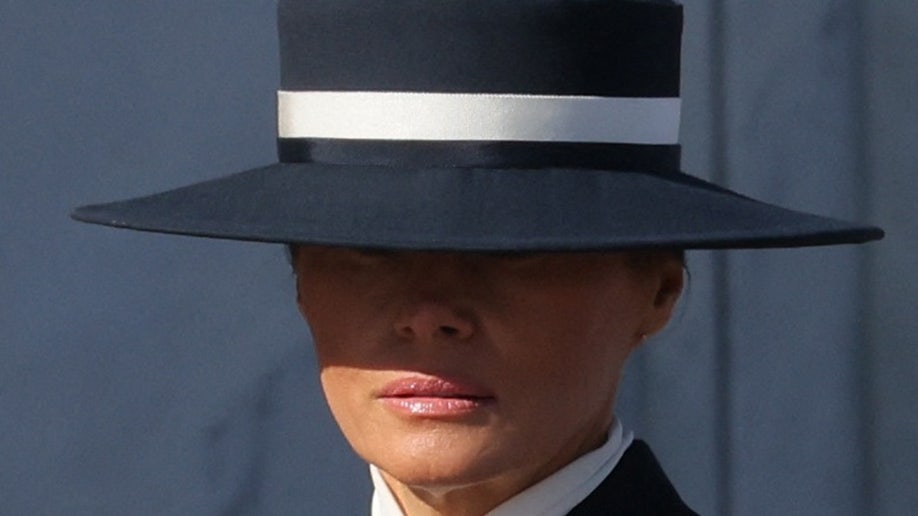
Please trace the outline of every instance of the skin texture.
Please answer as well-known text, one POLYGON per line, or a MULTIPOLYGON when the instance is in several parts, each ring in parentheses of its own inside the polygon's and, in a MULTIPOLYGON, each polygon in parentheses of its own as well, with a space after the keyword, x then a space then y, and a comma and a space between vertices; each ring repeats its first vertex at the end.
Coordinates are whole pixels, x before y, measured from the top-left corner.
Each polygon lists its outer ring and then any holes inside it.
POLYGON ((355 451, 365 460, 378 466, 406 514, 482 514, 603 443, 613 419, 614 398, 624 363, 642 341, 666 325, 683 285, 682 260, 672 253, 544 253, 504 254, 427 252, 392 252, 326 247, 298 247, 293 252, 299 306, 312 331, 325 394, 336 421, 355 451), (401 398, 386 397, 392 384, 412 386, 427 380, 458 385, 459 409, 434 403, 432 412, 422 399, 417 410, 405 410, 401 398))

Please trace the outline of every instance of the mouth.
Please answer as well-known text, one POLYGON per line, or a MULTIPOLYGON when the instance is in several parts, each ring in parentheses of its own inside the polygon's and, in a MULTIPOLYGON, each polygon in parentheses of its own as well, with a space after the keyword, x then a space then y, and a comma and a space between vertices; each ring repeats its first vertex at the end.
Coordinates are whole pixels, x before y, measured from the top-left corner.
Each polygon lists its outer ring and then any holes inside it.
POLYGON ((483 387, 472 383, 435 377, 413 376, 398 379, 386 384, 376 397, 387 408, 402 416, 426 418, 454 418, 468 415, 492 405, 496 400, 493 394, 483 387))

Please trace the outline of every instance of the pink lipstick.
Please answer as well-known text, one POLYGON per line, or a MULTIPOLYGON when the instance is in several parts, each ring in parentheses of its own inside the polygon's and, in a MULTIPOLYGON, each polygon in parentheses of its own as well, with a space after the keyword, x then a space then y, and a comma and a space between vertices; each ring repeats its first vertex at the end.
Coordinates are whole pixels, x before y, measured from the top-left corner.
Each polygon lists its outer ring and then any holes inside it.
POLYGON ((434 377, 413 376, 398 379, 385 385, 377 397, 386 407, 402 415, 426 418, 449 418, 467 415, 493 403, 495 397, 484 388, 470 383, 434 377))

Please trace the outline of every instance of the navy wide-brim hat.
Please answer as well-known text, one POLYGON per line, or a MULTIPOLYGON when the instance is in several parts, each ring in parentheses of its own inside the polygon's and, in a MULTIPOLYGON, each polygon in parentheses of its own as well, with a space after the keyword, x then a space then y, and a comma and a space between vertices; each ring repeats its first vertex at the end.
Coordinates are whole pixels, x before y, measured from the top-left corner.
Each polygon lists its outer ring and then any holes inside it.
POLYGON ((579 250, 784 247, 863 242, 883 237, 880 229, 780 208, 745 197, 681 172, 678 143, 681 6, 663 1, 482 0, 280 0, 281 90, 278 95, 278 137, 279 163, 147 197, 79 208, 72 215, 82 221, 139 230, 241 240, 400 249, 476 251, 579 250))

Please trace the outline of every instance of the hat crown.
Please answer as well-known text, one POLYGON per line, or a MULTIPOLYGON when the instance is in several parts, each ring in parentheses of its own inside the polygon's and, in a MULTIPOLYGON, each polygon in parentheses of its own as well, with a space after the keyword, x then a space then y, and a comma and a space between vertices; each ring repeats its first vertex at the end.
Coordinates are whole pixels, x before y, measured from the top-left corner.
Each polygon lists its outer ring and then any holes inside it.
POLYGON ((303 91, 379 91, 578 95, 620 97, 678 97, 682 15, 680 5, 659 2, 550 0, 523 2, 516 0, 404 0, 396 1, 320 0, 280 0, 279 23, 281 57, 281 89, 303 91))

